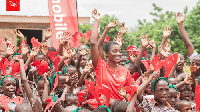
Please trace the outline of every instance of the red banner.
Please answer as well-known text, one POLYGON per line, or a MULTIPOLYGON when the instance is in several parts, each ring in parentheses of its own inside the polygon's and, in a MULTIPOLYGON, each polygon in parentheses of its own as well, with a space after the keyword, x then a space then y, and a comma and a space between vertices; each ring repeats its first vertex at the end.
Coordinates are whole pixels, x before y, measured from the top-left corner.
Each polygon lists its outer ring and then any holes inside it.
POLYGON ((6 0, 6 11, 20 11, 20 0, 6 0))
POLYGON ((59 46, 59 38, 60 38, 62 33, 66 31, 70 31, 72 35, 73 34, 76 32, 78 32, 78 22, 77 15, 76 0, 48 0, 49 9, 50 25, 51 28, 53 32, 52 39, 52 45, 57 49, 59 46))

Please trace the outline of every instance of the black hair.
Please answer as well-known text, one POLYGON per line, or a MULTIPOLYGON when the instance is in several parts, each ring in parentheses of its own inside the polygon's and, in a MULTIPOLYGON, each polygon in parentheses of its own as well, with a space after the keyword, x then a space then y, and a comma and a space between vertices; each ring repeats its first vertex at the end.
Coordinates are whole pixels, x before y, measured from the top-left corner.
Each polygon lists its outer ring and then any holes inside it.
POLYGON ((94 108, 93 112, 107 112, 106 108, 103 107, 99 107, 95 109, 94 108))
POLYGON ((54 47, 50 47, 49 50, 49 51, 56 52, 56 49, 54 47))
POLYGON ((112 112, 126 112, 128 104, 125 102, 120 100, 116 100, 113 104, 112 108, 112 112))
POLYGON ((191 103, 189 101, 185 100, 178 100, 175 105, 175 109, 179 111, 181 111, 181 109, 183 106, 183 104, 187 103, 191 103))
POLYGON ((117 42, 113 41, 109 41, 105 46, 105 52, 109 52, 111 45, 119 45, 117 42))

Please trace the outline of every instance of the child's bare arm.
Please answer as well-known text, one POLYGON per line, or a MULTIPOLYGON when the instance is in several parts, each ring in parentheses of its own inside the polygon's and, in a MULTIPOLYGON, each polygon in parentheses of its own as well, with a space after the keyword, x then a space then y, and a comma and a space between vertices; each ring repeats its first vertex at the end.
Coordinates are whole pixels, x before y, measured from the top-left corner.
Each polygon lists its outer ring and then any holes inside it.
POLYGON ((156 71, 151 75, 150 75, 149 79, 144 82, 138 87, 137 92, 138 93, 137 100, 141 103, 143 99, 143 96, 141 94, 144 89, 145 91, 145 89, 151 81, 152 81, 157 78, 160 74, 158 71, 156 71))
MULTIPOLYGON (((136 72, 141 70, 139 69, 140 67, 140 65, 142 57, 143 54, 146 49, 146 47, 149 45, 150 39, 148 38, 148 34, 146 37, 146 34, 142 34, 140 37, 142 47, 141 48, 139 54, 138 54, 136 59, 134 65, 136 72)), ((138 73, 140 73, 139 71, 138 73)))
POLYGON ((178 59, 176 63, 173 67, 168 75, 168 77, 174 77, 174 72, 175 74, 176 68, 177 66, 180 61, 180 60, 179 56, 178 59))
POLYGON ((135 104, 137 97, 137 93, 135 93, 132 98, 129 105, 128 106, 126 112, 136 112, 135 105, 135 104))
POLYGON ((20 74, 23 85, 26 93, 28 97, 29 101, 31 104, 31 106, 34 102, 34 97, 32 93, 31 89, 28 82, 24 68, 24 63, 23 59, 20 59, 18 60, 20 64, 20 74))
POLYGON ((47 73, 45 73, 43 74, 44 80, 44 88, 42 96, 42 102, 43 104, 47 104, 46 99, 48 99, 49 94, 48 93, 49 85, 49 81, 47 79, 47 73))

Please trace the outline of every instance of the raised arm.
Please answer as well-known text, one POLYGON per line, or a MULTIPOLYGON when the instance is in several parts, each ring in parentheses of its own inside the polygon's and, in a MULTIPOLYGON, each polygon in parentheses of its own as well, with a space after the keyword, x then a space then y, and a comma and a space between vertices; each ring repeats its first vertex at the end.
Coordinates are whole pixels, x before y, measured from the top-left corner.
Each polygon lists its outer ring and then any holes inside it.
POLYGON ((118 25, 117 21, 113 21, 107 25, 104 31, 101 36, 98 40, 97 47, 98 45, 99 54, 104 61, 104 56, 102 46, 105 38, 107 34, 110 29, 116 27, 118 25))
POLYGON ((46 99, 48 99, 49 94, 48 93, 49 85, 49 81, 48 81, 46 76, 49 74, 45 73, 43 74, 44 80, 44 88, 42 96, 42 102, 43 104, 47 104, 46 99))
POLYGON ((92 63, 94 67, 97 67, 97 65, 99 58, 99 53, 97 44, 98 36, 98 28, 100 21, 101 17, 99 11, 98 13, 96 9, 94 9, 92 13, 93 18, 95 19, 93 27, 91 36, 90 40, 91 52, 92 63))
POLYGON ((164 26, 163 34, 163 38, 160 46, 163 48, 164 48, 164 44, 166 43, 167 38, 171 35, 172 31, 173 30, 169 30, 172 29, 168 26, 166 26, 165 28, 164 26))
POLYGON ((136 112, 135 105, 135 104, 137 97, 137 93, 135 93, 132 98, 129 105, 128 106, 126 112, 136 112))
MULTIPOLYGON (((136 71, 139 71, 140 65, 142 57, 143 54, 146 49, 146 48, 149 44, 150 43, 150 39, 148 38, 148 34, 146 37, 146 34, 142 34, 140 37, 142 47, 141 48, 139 54, 138 54, 136 59, 134 65, 136 71)), ((139 73, 141 72, 137 72, 139 73)))
POLYGON ((178 24, 181 36, 183 40, 186 47, 187 56, 191 56, 194 52, 194 48, 192 43, 191 42, 189 37, 184 28, 184 27, 183 23, 185 19, 185 15, 184 17, 181 13, 178 12, 175 16, 177 24, 178 24))
POLYGON ((24 68, 24 63, 23 59, 19 59, 20 67, 20 74, 21 78, 24 88, 29 100, 30 104, 33 105, 34 101, 34 97, 32 93, 31 89, 28 82, 24 68))
POLYGON ((178 59, 176 63, 173 67, 168 75, 168 77, 175 77, 174 74, 176 70, 176 66, 177 68, 179 61, 180 63, 180 58, 178 56, 178 59))
POLYGON ((48 28, 47 30, 46 28, 46 32, 45 37, 42 42, 42 43, 45 42, 52 36, 53 32, 51 29, 52 28, 48 28))
POLYGON ((158 71, 156 71, 151 75, 150 76, 148 80, 147 80, 138 87, 137 92, 138 93, 137 100, 141 103, 143 99, 143 96, 141 94, 144 89, 145 91, 145 89, 151 81, 152 81, 157 78, 160 74, 158 71))

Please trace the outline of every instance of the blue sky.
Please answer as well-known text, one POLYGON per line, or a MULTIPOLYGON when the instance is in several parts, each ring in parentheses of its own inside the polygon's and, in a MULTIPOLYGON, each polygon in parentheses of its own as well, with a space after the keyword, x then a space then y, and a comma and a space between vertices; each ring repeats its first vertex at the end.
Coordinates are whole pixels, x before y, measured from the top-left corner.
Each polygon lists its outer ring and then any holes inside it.
MULTIPOLYGON (((120 22, 124 21, 125 22, 127 27, 136 27, 138 22, 136 21, 139 19, 147 19, 145 20, 150 21, 152 20, 152 16, 149 15, 150 12, 154 10, 153 9, 152 3, 156 3, 156 5, 164 9, 162 10, 164 11, 168 10, 169 11, 179 12, 183 12, 184 7, 187 6, 188 6, 189 11, 195 6, 198 1, 199 0, 77 0, 77 3, 83 7, 90 14, 95 7, 101 14, 102 15, 107 14, 112 15, 114 14, 118 19, 119 17, 120 22)), ((93 20, 92 17, 91 20, 93 20)))

